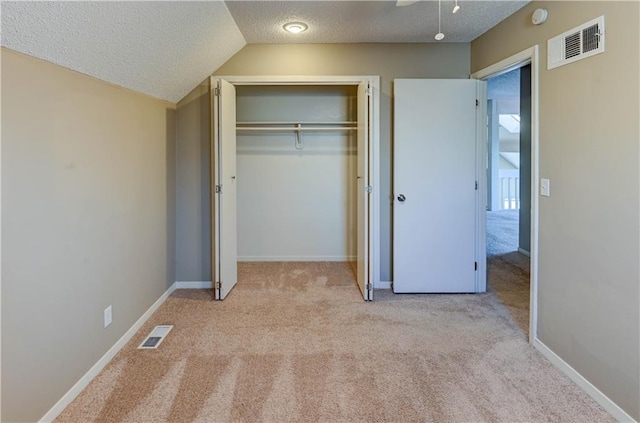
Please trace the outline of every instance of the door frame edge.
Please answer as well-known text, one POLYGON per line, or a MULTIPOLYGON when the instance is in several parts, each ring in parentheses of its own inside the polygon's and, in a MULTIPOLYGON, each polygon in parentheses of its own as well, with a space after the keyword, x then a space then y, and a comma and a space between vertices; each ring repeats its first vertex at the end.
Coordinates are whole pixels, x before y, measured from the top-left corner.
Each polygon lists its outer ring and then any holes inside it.
MULTIPOLYGON (((538 308, 538 263, 539 253, 538 249, 539 229, 539 199, 538 195, 539 187, 539 47, 537 44, 520 52, 501 60, 470 75, 471 79, 485 80, 508 72, 531 63, 531 186, 531 207, 530 288, 529 337, 530 344, 537 340, 538 308)), ((481 186, 480 195, 486 196, 486 183, 481 186)), ((485 225, 485 243, 486 241, 486 219, 481 225, 485 225)))

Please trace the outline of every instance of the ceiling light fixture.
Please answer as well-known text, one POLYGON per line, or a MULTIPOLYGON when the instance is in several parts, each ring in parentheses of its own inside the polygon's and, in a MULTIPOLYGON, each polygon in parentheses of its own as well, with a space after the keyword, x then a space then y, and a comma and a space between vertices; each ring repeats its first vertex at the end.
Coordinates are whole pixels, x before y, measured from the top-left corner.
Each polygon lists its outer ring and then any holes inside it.
POLYGON ((444 39, 445 35, 442 33, 441 28, 441 0, 438 0, 438 32, 435 36, 436 41, 440 41, 444 39))
POLYGON ((283 28, 287 31, 291 33, 296 34, 306 31, 308 29, 308 25, 302 22, 290 22, 283 25, 283 28))
POLYGON ((459 1, 455 0, 455 5, 453 9, 453 11, 452 13, 456 14, 454 13, 457 13, 460 9, 460 5, 459 7, 458 2, 459 1))

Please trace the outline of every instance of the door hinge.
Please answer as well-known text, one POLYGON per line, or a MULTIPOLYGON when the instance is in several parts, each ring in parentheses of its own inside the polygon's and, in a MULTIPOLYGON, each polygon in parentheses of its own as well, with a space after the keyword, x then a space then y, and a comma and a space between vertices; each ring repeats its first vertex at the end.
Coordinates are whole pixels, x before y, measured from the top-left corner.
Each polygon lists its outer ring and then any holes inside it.
POLYGON ((221 95, 220 90, 220 88, 219 87, 215 87, 214 90, 214 94, 215 96, 219 96, 221 95))
POLYGON ((217 289, 221 289, 222 287, 222 283, 220 282, 216 282, 215 284, 215 288, 217 289))
POLYGON ((365 186, 365 191, 370 194, 371 192, 372 194, 372 186, 367 186, 366 188, 365 186))
POLYGON ((371 96, 372 92, 372 89, 370 85, 368 85, 366 89, 366 94, 369 96, 371 96))
POLYGON ((475 190, 478 190, 478 181, 475 181, 475 190))
POLYGON ((475 103, 476 107, 479 107, 479 100, 477 99, 476 98, 475 103))
POLYGON ((373 288, 372 284, 369 281, 367 284, 366 282, 365 288, 367 291, 371 291, 373 288))
POLYGON ((478 269, 478 263, 476 260, 474 263, 474 270, 477 271, 478 269))
POLYGON ((215 193, 221 193, 222 189, 222 186, 220 185, 215 185, 215 193))

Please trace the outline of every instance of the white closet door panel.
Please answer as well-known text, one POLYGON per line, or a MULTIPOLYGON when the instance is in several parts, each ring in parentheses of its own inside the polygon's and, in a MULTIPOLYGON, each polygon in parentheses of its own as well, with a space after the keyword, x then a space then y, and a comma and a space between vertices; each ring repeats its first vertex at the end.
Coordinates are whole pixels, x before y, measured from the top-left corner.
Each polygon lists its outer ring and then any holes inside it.
POLYGON ((358 87, 358 103, 357 110, 358 118, 357 147, 357 282, 365 300, 373 300, 373 288, 370 282, 370 243, 371 237, 369 225, 370 219, 371 202, 370 183, 370 132, 371 124, 370 120, 371 112, 371 96, 368 82, 361 82, 358 87))
POLYGON ((236 154, 236 101, 235 86, 220 78, 217 82, 217 94, 214 99, 214 142, 213 151, 214 177, 215 183, 212 189, 212 195, 215 199, 214 206, 214 237, 212 250, 214 255, 212 262, 215 263, 213 271, 214 289, 215 298, 221 300, 225 298, 237 282, 237 255, 236 154))
POLYGON ((394 153, 393 288, 395 293, 450 293, 475 292, 476 230, 477 199, 476 190, 476 80, 409 80, 394 80, 394 153))

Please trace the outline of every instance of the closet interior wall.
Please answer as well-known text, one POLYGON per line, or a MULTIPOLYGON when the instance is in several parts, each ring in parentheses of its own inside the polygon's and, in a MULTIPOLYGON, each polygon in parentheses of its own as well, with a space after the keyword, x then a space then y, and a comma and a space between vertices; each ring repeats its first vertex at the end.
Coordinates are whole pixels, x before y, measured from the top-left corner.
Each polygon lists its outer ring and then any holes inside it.
POLYGON ((356 130, 357 86, 266 86, 236 86, 237 102, 237 171, 238 261, 356 261, 356 216, 357 148, 356 130))

